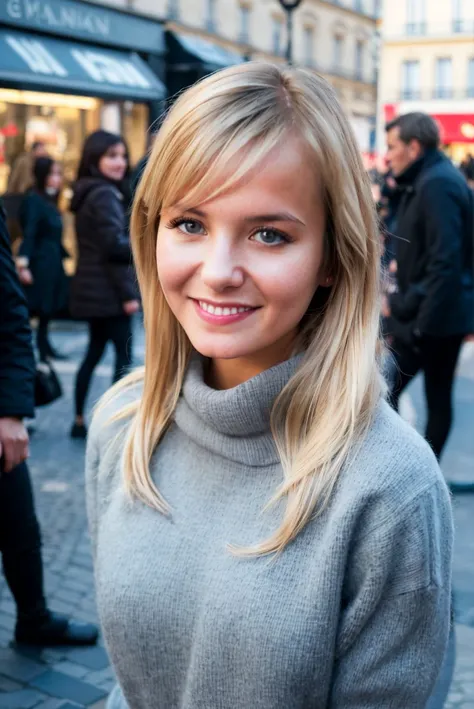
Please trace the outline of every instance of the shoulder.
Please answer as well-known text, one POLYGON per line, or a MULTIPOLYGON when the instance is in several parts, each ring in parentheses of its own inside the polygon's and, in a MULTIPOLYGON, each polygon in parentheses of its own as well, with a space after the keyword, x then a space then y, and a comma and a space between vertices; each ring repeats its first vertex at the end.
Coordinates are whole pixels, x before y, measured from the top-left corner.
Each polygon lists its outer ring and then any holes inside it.
POLYGON ((92 189, 90 193, 89 198, 92 203, 113 202, 113 203, 122 202, 121 194, 117 188, 113 185, 105 182, 99 184, 92 189))
POLYGON ((420 189, 423 195, 431 199, 451 194, 467 196, 468 192, 468 187, 464 178, 451 162, 448 159, 444 159, 427 169, 420 181, 420 189))
POLYGON ((396 526, 401 520, 405 519, 421 504, 431 505, 433 499, 437 499, 441 514, 450 516, 449 493, 435 456, 426 441, 383 400, 378 407, 371 426, 364 441, 357 447, 342 473, 338 492, 342 506, 351 508, 358 520, 359 532, 367 534, 381 526, 396 526))

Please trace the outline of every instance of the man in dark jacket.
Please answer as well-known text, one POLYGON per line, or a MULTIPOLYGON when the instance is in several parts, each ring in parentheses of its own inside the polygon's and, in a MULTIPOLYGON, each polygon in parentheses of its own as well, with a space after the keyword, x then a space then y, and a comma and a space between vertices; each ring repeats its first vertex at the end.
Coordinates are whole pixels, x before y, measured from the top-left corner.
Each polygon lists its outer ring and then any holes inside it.
POLYGON ((17 642, 36 645, 93 644, 97 641, 97 629, 94 625, 77 623, 49 611, 44 597, 40 531, 35 512, 31 482, 26 461, 28 454, 28 435, 21 419, 34 416, 34 389, 35 367, 26 301, 19 283, 10 251, 10 243, 5 224, 5 214, 0 204, 0 458, 0 548, 5 576, 17 606, 17 621, 15 635, 17 642))
POLYGON ((399 372, 393 387, 393 405, 397 408, 400 395, 410 380, 420 371, 424 372, 428 414, 426 437, 439 459, 449 433, 452 421, 452 389, 456 365, 463 339, 474 327, 473 260, 473 233, 474 217, 472 196, 461 174, 439 150, 440 137, 437 125, 431 117, 422 113, 413 113, 400 116, 386 126, 388 148, 387 159, 399 187, 403 192, 397 211, 395 249, 398 291, 389 296, 384 315, 391 314, 394 353, 399 372))

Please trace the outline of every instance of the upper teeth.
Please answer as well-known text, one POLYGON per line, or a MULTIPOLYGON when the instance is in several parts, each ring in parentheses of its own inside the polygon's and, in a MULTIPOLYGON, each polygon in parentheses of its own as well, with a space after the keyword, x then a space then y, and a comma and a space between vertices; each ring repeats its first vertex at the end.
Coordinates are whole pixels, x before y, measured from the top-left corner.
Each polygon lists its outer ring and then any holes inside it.
POLYGON ((199 301, 199 304, 202 309, 211 314, 214 314, 218 316, 224 316, 233 315, 251 310, 251 308, 247 307, 226 307, 214 306, 204 301, 199 301))

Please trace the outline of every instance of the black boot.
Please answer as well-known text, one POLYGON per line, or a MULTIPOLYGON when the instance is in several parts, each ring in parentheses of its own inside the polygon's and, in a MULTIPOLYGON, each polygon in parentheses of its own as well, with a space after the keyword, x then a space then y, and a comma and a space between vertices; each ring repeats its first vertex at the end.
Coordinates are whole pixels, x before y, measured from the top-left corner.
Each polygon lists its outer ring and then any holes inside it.
POLYGON ((98 629, 96 625, 89 623, 84 623, 71 620, 64 616, 48 611, 46 615, 37 619, 27 619, 19 617, 15 631, 15 641, 19 644, 42 646, 88 646, 96 644, 98 637, 98 629))

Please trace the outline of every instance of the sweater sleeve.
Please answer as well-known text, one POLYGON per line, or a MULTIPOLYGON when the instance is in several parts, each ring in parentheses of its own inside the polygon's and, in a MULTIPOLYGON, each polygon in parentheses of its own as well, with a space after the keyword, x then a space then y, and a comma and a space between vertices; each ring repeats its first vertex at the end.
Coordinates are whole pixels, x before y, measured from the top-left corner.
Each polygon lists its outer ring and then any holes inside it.
POLYGON ((355 544, 349 561, 343 613, 339 627, 336 658, 329 709, 424 709, 440 671, 447 643, 450 620, 451 589, 452 518, 449 496, 441 479, 416 499, 390 525, 386 521, 355 544))
POLYGON ((99 455, 99 448, 97 438, 97 431, 91 427, 88 438, 86 452, 85 464, 86 504, 89 532, 91 543, 93 557, 95 562, 97 544, 98 512, 98 480, 100 456, 99 455))

